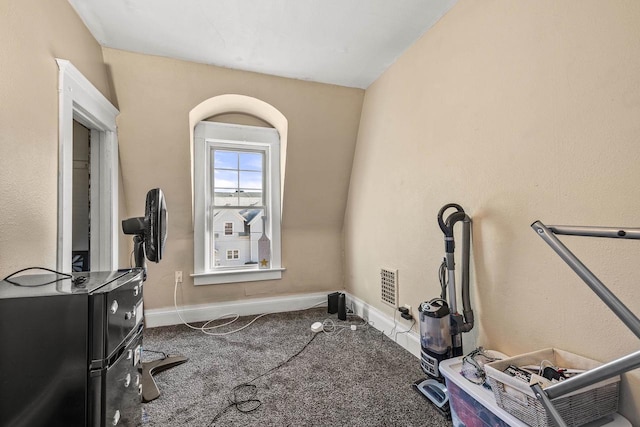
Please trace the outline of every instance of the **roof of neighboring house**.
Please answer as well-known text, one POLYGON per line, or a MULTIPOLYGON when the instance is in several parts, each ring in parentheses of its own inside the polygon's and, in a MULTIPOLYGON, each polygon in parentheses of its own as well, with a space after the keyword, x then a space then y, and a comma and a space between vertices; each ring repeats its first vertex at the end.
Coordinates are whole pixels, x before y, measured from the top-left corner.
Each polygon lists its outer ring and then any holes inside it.
POLYGON ((262 212, 262 209, 244 209, 238 212, 244 218, 246 223, 252 223, 257 216, 262 212))
MULTIPOLYGON (((239 215, 243 219, 245 223, 250 224, 254 222, 258 216, 262 213, 262 209, 243 209, 239 211, 233 210, 234 214, 239 215)), ((226 210, 217 210, 214 215, 214 221, 220 219, 225 211, 226 210)))

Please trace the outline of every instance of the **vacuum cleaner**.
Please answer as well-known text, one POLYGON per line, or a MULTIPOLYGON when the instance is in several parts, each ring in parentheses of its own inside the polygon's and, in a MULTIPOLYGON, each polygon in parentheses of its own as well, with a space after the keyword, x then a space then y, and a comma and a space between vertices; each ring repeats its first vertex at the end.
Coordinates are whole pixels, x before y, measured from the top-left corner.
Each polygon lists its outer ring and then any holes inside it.
POLYGON ((445 248, 445 256, 439 270, 441 292, 440 296, 419 304, 421 354, 421 368, 428 378, 419 380, 413 383, 414 389, 430 401, 445 416, 450 417, 449 395, 439 370, 439 363, 444 360, 463 355, 462 339, 461 334, 470 331, 474 324, 474 317, 470 302, 469 291, 469 273, 471 220, 459 204, 451 203, 441 207, 437 217, 439 226, 444 234, 445 248), (461 282, 463 314, 458 313, 456 288, 454 224, 462 221, 462 257, 461 282), (444 219, 445 212, 451 209, 456 209, 444 219))

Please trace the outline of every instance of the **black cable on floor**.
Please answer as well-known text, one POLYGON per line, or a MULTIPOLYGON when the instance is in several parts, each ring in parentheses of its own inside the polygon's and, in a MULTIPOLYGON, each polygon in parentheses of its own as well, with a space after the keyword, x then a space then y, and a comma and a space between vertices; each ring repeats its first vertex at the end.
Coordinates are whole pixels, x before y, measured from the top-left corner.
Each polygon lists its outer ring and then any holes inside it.
POLYGON ((216 421, 230 408, 235 407, 239 412, 248 413, 256 410, 260 407, 262 403, 257 397, 257 386, 252 383, 258 379, 278 369, 286 364, 303 352, 319 334, 318 333, 314 333, 310 340, 296 353, 280 364, 270 369, 248 381, 235 386, 232 390, 232 396, 228 399, 230 403, 215 415, 208 427, 213 426, 216 421))

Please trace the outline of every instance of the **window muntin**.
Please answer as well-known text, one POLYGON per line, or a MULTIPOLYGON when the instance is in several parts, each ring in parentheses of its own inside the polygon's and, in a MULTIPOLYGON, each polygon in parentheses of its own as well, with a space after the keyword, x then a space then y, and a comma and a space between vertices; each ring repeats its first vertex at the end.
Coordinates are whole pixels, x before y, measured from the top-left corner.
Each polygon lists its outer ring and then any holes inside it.
POLYGON ((233 150, 214 148, 211 157, 213 161, 213 185, 214 193, 213 198, 215 208, 221 208, 227 206, 249 207, 254 206, 262 207, 265 205, 264 178, 264 151, 233 150))

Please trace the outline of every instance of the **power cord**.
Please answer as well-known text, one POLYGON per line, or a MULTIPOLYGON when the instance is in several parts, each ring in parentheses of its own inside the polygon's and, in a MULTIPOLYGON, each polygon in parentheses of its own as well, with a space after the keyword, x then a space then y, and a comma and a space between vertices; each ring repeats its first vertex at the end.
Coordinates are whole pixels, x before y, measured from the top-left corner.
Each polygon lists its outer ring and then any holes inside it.
POLYGON ((134 255, 135 249, 131 251, 129 258, 130 268, 133 268, 134 266, 134 255))
MULTIPOLYGON (((29 267, 14 272, 5 277, 3 280, 16 286, 23 287, 38 287, 43 286, 67 279, 74 281, 72 275, 47 268, 43 267, 29 267), (53 280, 44 283, 40 283, 32 285, 27 285, 19 283, 15 281, 11 280, 15 275, 30 270, 44 270, 63 277, 58 277, 53 280)), ((80 283, 87 279, 82 276, 79 276, 84 278, 80 283)), ((22 276, 19 276, 17 279, 22 276)))
MULTIPOLYGON (((388 334, 382 329, 380 330, 382 339, 386 336, 391 339, 392 339, 397 343, 397 335, 407 334, 411 332, 416 322, 415 318, 410 314, 407 308, 403 307, 399 307, 398 310, 394 310, 394 317, 393 319, 394 325, 389 334, 388 334), (401 316, 405 319, 412 320, 411 324, 406 330, 402 331, 397 331, 398 325, 396 316, 397 312, 401 312, 401 316)), ((367 322, 373 327, 373 321, 367 322)))
MULTIPOLYGON (((276 313, 269 312, 258 315, 245 325, 237 329, 226 332, 209 332, 212 330, 220 328, 234 323, 240 316, 239 314, 231 313, 222 314, 216 318, 207 321, 201 326, 195 326, 187 322, 183 317, 178 307, 177 300, 177 291, 179 282, 175 280, 174 291, 174 306, 175 310, 183 324, 194 330, 198 330, 205 334, 213 336, 224 336, 233 334, 246 328, 262 317, 276 313), (233 317, 233 319, 219 325, 207 326, 218 320, 229 317, 233 317)), ((327 301, 322 301, 303 309, 304 310, 316 307, 326 302, 327 301)))
POLYGON ((368 329, 369 325, 369 321, 365 320, 360 324, 337 324, 333 319, 327 318, 322 323, 322 330, 325 334, 330 335, 337 335, 347 329, 353 330, 354 331, 358 329, 366 326, 368 329))
POLYGON ((414 319, 411 325, 407 330, 400 332, 396 332, 395 336, 394 337, 394 341, 398 342, 397 341, 397 336, 403 334, 408 334, 412 329, 416 322, 415 319, 414 319))
POLYGON ((396 316, 397 310, 394 310, 394 320, 393 318, 394 325, 392 329, 389 334, 389 335, 386 334, 382 328, 381 330, 382 334, 381 335, 381 339, 383 339, 385 335, 386 336, 391 339, 392 335, 395 342, 396 338, 396 335, 394 335, 395 330, 396 332, 397 327, 396 316))
POLYGON ((229 399, 229 404, 216 414, 212 420, 207 426, 210 427, 230 408, 234 407, 239 411, 243 413, 248 413, 256 410, 260 407, 262 403, 257 397, 257 386, 252 383, 258 379, 267 375, 285 365, 304 351, 314 340, 318 334, 314 333, 310 340, 297 352, 283 362, 248 381, 237 385, 231 391, 232 395, 229 399))
POLYGON ((441 299, 446 300, 447 296, 447 288, 448 284, 447 271, 447 267, 446 258, 444 258, 439 268, 438 275, 441 288, 441 299))

